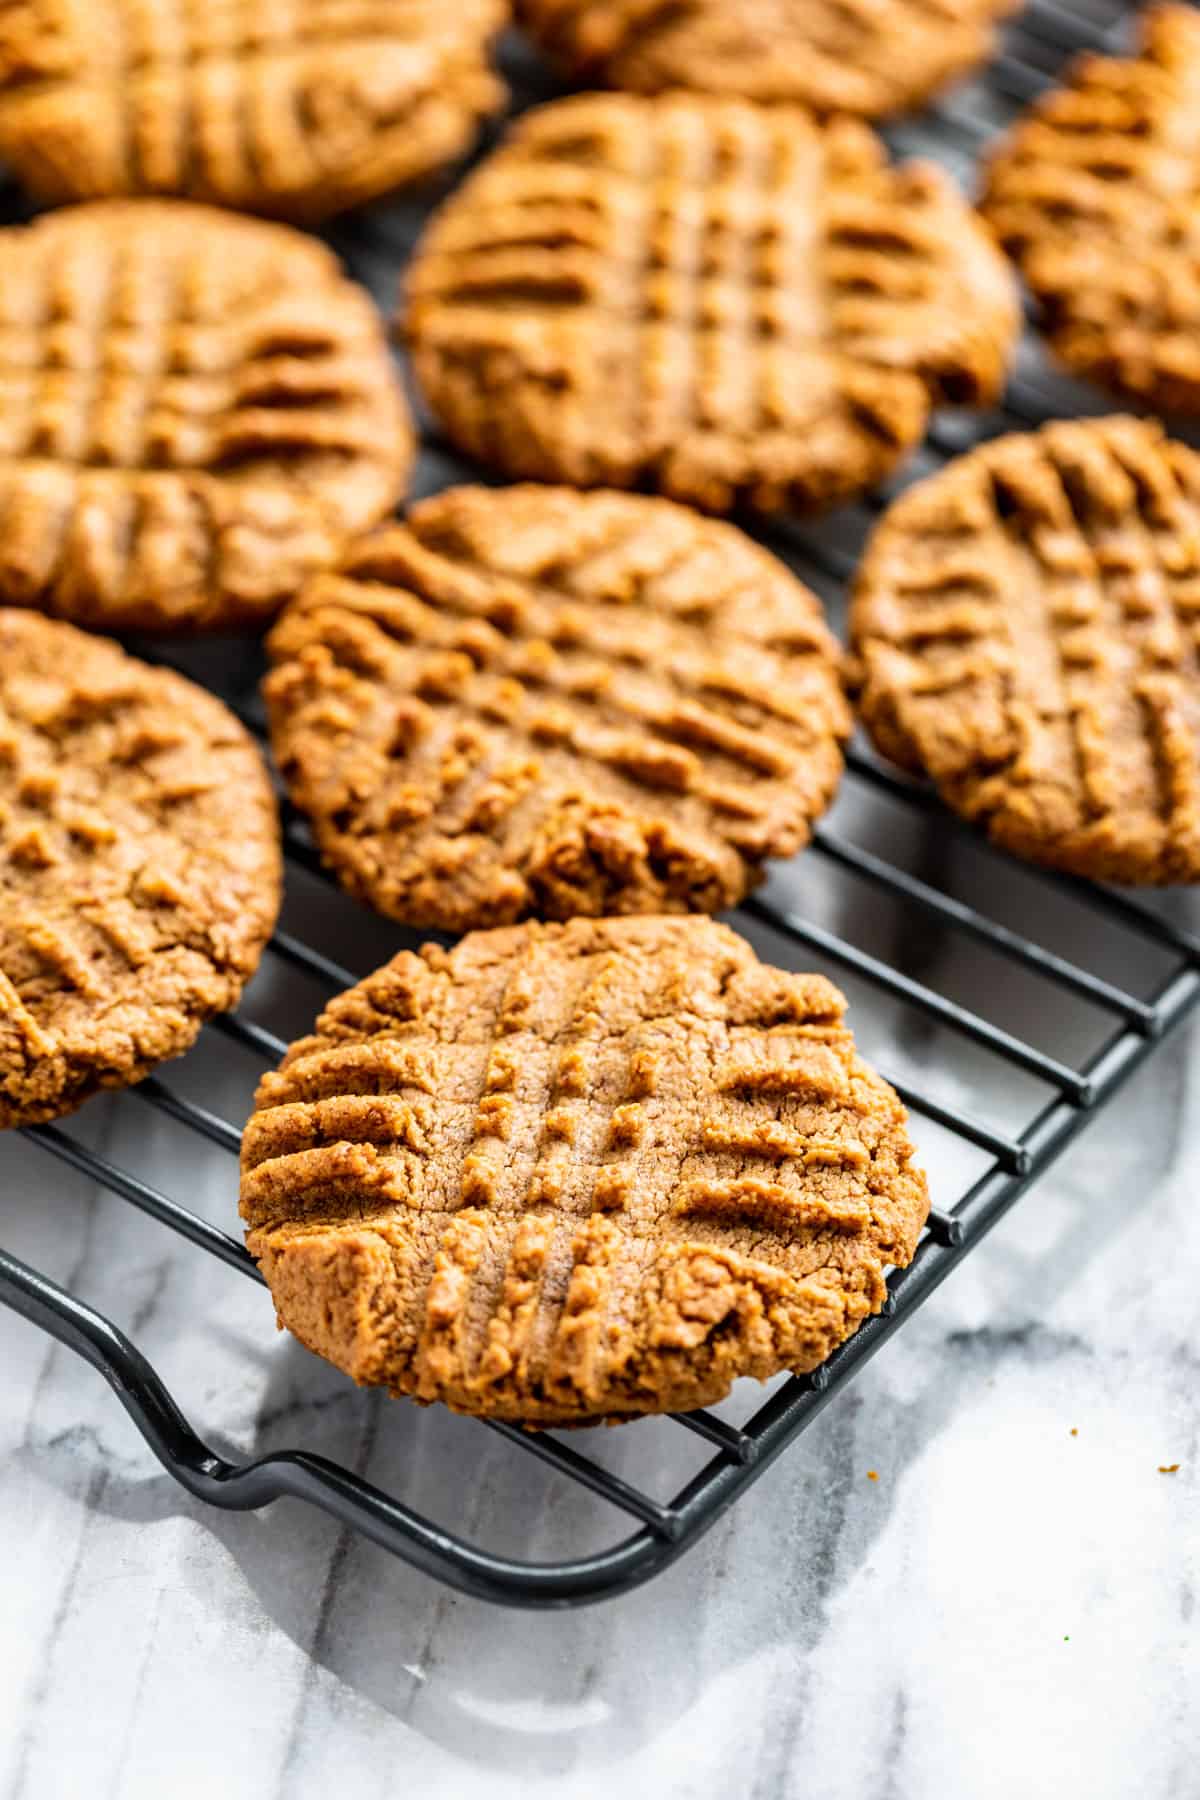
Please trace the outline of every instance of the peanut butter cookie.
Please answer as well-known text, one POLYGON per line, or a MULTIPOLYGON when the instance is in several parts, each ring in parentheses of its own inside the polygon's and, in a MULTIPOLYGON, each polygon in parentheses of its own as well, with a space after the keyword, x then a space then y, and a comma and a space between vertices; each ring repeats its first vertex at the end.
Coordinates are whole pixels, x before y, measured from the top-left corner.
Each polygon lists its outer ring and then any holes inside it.
POLYGON ((1167 439, 1158 425, 1125 417, 1060 423, 988 443, 907 492, 884 517, 863 562, 852 612, 864 720, 884 753, 932 778, 948 803, 1019 855, 1078 874, 1129 884, 1200 880, 1200 453, 1167 439))
POLYGON ((1073 371, 1161 411, 1200 414, 1200 177, 1200 14, 1189 5, 1153 8, 1143 19, 1141 50, 1132 60, 1089 56, 1078 61, 1068 86, 1043 97, 1000 148, 991 162, 982 208, 1040 304, 1043 328, 1053 352, 1073 371))
POLYGON ((917 105, 952 79, 985 60, 993 44, 995 19, 1016 8, 1014 0, 728 0, 569 0, 518 0, 518 17, 566 73, 582 82, 653 94, 678 87, 759 101, 793 101, 821 112, 877 117, 917 105))
POLYGON ((261 1085, 243 1143, 242 1215, 283 1326, 359 1381, 476 1414, 550 1426, 702 1406, 719 1400, 737 1377, 812 1370, 885 1300, 885 1267, 909 1263, 929 1205, 899 1098, 856 1054, 839 992, 820 976, 786 974, 761 964, 745 941, 711 920, 688 917, 523 926, 468 936, 453 951, 406 952, 336 1001, 261 1085))
POLYGON ((0 234, 0 602, 34 606, 102 630, 193 631, 249 628, 264 623, 312 570, 333 561, 349 536, 380 519, 400 495, 412 456, 411 432, 376 311, 323 246, 290 229, 180 202, 114 201, 69 209, 0 234))
POLYGON ((734 528, 658 499, 527 486, 506 490, 458 488, 415 507, 409 520, 360 541, 337 571, 315 578, 277 624, 267 647, 276 666, 264 685, 276 758, 296 804, 310 816, 320 849, 353 892, 399 920, 457 930, 539 916, 721 909, 743 897, 766 857, 794 853, 834 794, 850 722, 839 679, 839 653, 815 600, 783 566, 734 528))
POLYGON ((997 249, 947 179, 930 165, 890 166, 869 128, 850 120, 821 129, 802 111, 683 94, 655 99, 610 94, 569 99, 530 113, 435 218, 410 270, 407 330, 418 377, 438 418, 459 448, 513 476, 583 485, 645 486, 712 511, 826 507, 879 481, 922 438, 934 403, 983 404, 999 389, 1018 324, 1014 284, 997 249))
POLYGON ((0 608, 0 1127, 50 1120, 73 1110, 98 1089, 126 1086, 190 1046, 205 1019, 234 1005, 257 964, 280 904, 281 868, 274 798, 261 756, 241 726, 216 699, 175 674, 134 661, 115 644, 25 611, 0 608))
POLYGON ((481 119, 501 106, 504 90, 487 65, 488 44, 506 16, 505 0, 347 0, 183 0, 6 0, 0 37, 0 154, 40 198, 52 202, 123 195, 179 195, 300 220, 314 220, 427 175, 468 149, 481 119))

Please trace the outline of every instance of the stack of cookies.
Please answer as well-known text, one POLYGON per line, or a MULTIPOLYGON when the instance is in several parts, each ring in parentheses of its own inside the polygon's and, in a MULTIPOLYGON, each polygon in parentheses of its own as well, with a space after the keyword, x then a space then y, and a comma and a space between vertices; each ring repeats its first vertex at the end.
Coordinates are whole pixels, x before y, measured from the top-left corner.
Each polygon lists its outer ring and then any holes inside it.
POLYGON ((822 977, 772 970, 712 915, 741 901, 772 859, 799 852, 838 788, 853 695, 876 742, 1014 853, 1090 876, 1156 883, 1200 878, 1200 459, 1151 420, 1103 419, 990 442, 902 496, 882 520, 859 573, 847 661, 812 595, 727 515, 823 511, 898 470, 938 406, 987 407, 1000 395, 1020 323, 1009 250, 1043 309, 1048 339, 1071 367, 1163 409, 1195 410, 1200 389, 1200 157, 1186 123, 1200 76, 1200 25, 1178 7, 1153 14, 1137 59, 1088 62, 992 160, 981 214, 933 167, 892 164, 870 126, 985 58, 1005 0, 518 1, 519 23, 582 92, 530 112, 441 204, 407 271, 400 326, 423 397, 449 442, 511 487, 456 487, 391 520, 406 491, 415 439, 379 316, 305 224, 445 172, 505 99, 489 59, 504 0, 291 0, 281 6, 13 0, 0 33, 0 154, 49 211, 0 239, 0 1124, 42 1123, 180 1053, 253 974, 281 902, 277 809, 260 751, 215 698, 98 634, 266 631, 265 695, 277 774, 345 888, 391 919, 463 937, 402 955, 333 1002, 260 1087, 244 1140, 242 1212, 282 1323, 357 1379, 461 1410, 552 1426, 709 1404, 739 1376, 811 1370, 885 1300, 885 1271, 911 1260, 929 1205, 899 1098, 857 1055, 838 992, 822 977))

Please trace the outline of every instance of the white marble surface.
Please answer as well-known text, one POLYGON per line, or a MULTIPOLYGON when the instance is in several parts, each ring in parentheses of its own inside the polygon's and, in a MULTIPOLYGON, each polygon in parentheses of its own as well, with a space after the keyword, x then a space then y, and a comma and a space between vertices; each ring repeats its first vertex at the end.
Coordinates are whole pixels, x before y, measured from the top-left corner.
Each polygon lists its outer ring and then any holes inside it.
MULTIPOLYGON (((292 1502, 256 1516, 223 1516, 191 1502, 157 1467, 98 1376, 0 1308, 0 1796, 7 1800, 218 1794, 225 1800, 359 1796, 754 1796, 756 1800, 1190 1800, 1199 1793, 1200 1666, 1194 1610, 1199 1574, 1195 1268, 1200 1260, 1200 1042, 1194 1025, 1172 1038, 1132 1087, 696 1551, 643 1592, 575 1615, 518 1615, 461 1599, 292 1502)), ((561 1555, 581 1528, 612 1540, 623 1527, 589 1501, 581 1505, 471 1423, 369 1399, 272 1331, 266 1299, 241 1277, 180 1246, 162 1229, 11 1137, 0 1147, 1 1241, 116 1317, 146 1347, 194 1421, 220 1447, 303 1443, 344 1458, 385 1486, 528 1557, 561 1555)), ((176 1128, 136 1100, 94 1103, 73 1129, 232 1225, 232 1160, 182 1149, 176 1128)), ((237 1116, 251 1078, 243 1058, 218 1044, 171 1075, 237 1116)), ((682 1432, 650 1424, 588 1444, 620 1467, 645 1452, 667 1480, 682 1432)), ((938 1139, 923 1131, 937 1180, 949 1180, 938 1139)))
MULTIPOLYGON (((158 1467, 98 1375, 0 1307, 0 1800, 329 1800, 656 1796, 671 1800, 1198 1800, 1200 1708, 1196 1271, 1200 1263, 1200 1020, 1167 1043, 1124 1095, 697 1550, 642 1592, 582 1613, 523 1616, 462 1599, 293 1502, 250 1517, 220 1514, 191 1501, 158 1467)), ((626 1523, 542 1478, 530 1461, 471 1423, 365 1397, 274 1332, 264 1294, 12 1136, 0 1144, 0 1242, 106 1311, 145 1348, 200 1431, 231 1454, 298 1444, 333 1455, 424 1510, 526 1558, 549 1558, 623 1535, 626 1523)), ((198 1146, 139 1100, 93 1102, 71 1130, 233 1229, 234 1173, 229 1156, 198 1146)), ((1031 1114, 1030 1084, 879 1003, 866 1016, 865 1045, 888 1063, 1012 1129, 1031 1114)), ((959 998, 978 999, 980 957, 882 919, 870 895, 813 883, 804 858, 797 897, 813 916, 959 998)), ((988 969, 989 1016, 1070 1058, 1085 1054, 1098 1021, 1073 1004, 1038 1013, 1030 983, 1002 965, 988 969)), ((588 1442, 589 1452, 671 1491, 696 1448, 677 1428, 647 1423, 588 1442)), ((398 262, 420 219, 401 207, 350 229, 338 246, 391 309, 398 262)), ((169 1074, 235 1121, 247 1113, 254 1069, 218 1039, 169 1074)), ((1084 947, 1073 921, 1038 916, 1048 941, 1126 981, 1153 977, 1100 933, 1084 947)), ((316 996, 278 972, 255 1004, 285 1034, 308 1024, 316 996)), ((941 1200, 953 1201, 973 1171, 942 1133, 919 1130, 941 1200)), ((875 844, 940 880, 940 844, 897 845, 877 818, 875 844)), ((362 919, 350 937, 363 970, 392 945, 385 928, 362 919)), ((970 127, 998 123, 1004 111, 977 86, 954 102, 970 127)), ((961 870, 966 897, 997 903, 995 870, 961 870)), ((317 932, 332 955, 348 960, 347 934, 331 914, 317 932)), ((968 179, 970 132, 958 133, 945 159, 968 179)), ((448 475, 431 456, 418 479, 423 489, 448 475)), ((1028 926, 1028 903, 1013 892, 1009 921, 1028 926)))

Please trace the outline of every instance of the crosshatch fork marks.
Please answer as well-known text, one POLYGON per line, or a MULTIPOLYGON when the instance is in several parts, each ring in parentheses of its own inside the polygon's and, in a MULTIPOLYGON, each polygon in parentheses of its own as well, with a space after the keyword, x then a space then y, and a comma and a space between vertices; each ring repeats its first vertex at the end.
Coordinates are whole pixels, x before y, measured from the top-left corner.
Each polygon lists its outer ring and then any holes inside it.
POLYGON ((325 247, 288 229, 180 203, 117 200, 45 215, 30 227, 0 230, 0 594, 107 629, 198 630, 262 623, 310 571, 331 561, 348 536, 376 521, 397 496, 411 458, 411 434, 378 319, 366 295, 346 279, 325 247))
POLYGON ((1085 876, 1134 883, 1194 881, 1200 872, 1200 456, 1147 421, 1114 419, 1052 423, 1037 433, 994 440, 912 490, 886 515, 863 564, 851 622, 861 663, 863 714, 885 752, 932 775, 946 799, 1015 851, 1085 876))
POLYGON ((455 930, 538 917, 717 909, 744 896, 764 858, 798 850, 837 787, 850 720, 840 685, 837 647, 811 594, 743 534, 657 499, 528 487, 451 490, 353 548, 340 569, 311 583, 268 640, 275 667, 265 685, 275 755, 294 800, 311 817, 320 849, 349 886, 395 918, 455 930))
POLYGON ((824 508, 882 478, 922 436, 934 401, 983 404, 998 390, 1018 322, 1012 275, 958 194, 932 165, 887 166, 881 145, 865 127, 846 121, 820 130, 801 112, 677 94, 660 100, 584 95, 530 113, 436 216, 409 270, 406 327, 419 380, 434 411, 461 449, 512 475, 586 485, 651 486, 710 510, 824 508))
POLYGON ((837 992, 824 979, 770 970, 728 929, 698 917, 525 926, 469 936, 452 952, 407 953, 337 1000, 262 1086, 243 1144, 243 1216, 284 1324, 358 1379, 486 1415, 551 1424, 697 1405, 723 1395, 734 1376, 813 1367, 884 1300, 883 1268, 908 1262, 929 1204, 896 1095, 856 1056, 837 992), (333 1098, 326 1091, 331 1054, 382 1048, 380 1092, 333 1098), (416 1089, 402 1085, 414 1066, 424 1080, 416 1089))
POLYGON ((503 0, 338 0, 6 0, 0 44, 0 149, 36 193, 48 201, 126 194, 179 194, 287 217, 314 220, 425 175, 467 149, 481 119, 499 107, 504 89, 487 65, 488 44, 504 19, 503 0))

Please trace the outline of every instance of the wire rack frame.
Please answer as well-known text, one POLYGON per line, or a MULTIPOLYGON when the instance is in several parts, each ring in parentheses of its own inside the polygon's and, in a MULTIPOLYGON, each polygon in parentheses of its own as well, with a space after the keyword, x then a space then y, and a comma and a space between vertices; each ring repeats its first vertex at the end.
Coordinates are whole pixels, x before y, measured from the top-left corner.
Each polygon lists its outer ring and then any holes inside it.
MULTIPOLYGON (((162 1465, 196 1499, 232 1511, 260 1508, 285 1495, 301 1499, 450 1586, 486 1600, 527 1607, 567 1607, 611 1596, 641 1584, 682 1556, 803 1431, 1061 1153, 1200 998, 1200 939, 1151 906, 1117 892, 1047 873, 1025 872, 1039 891, 1121 929, 1130 945, 1158 952, 1167 970, 1148 991, 1138 992, 1023 934, 825 823, 804 856, 924 918, 950 940, 982 949, 1025 972, 1047 999, 1071 995, 1109 1022, 1091 1053, 1075 1062, 1060 1059, 786 903, 754 897, 740 911, 747 927, 764 926, 809 960, 847 970, 871 989, 1037 1081, 1050 1095, 1015 1133, 890 1075, 910 1110, 988 1158, 983 1171, 950 1206, 934 1208, 909 1268, 891 1273, 885 1307, 812 1374, 786 1379, 740 1427, 705 1410, 671 1417, 712 1450, 704 1466, 667 1501, 660 1501, 555 1435, 495 1422, 480 1425, 622 1514, 632 1527, 602 1551, 537 1564, 500 1555, 447 1529, 330 1459, 296 1448, 241 1462, 218 1454, 198 1434, 146 1356, 112 1321, 0 1247, 0 1300, 90 1363, 108 1383, 162 1465)), ((1120 42, 1125 14, 1100 0, 1037 0, 1019 19, 969 102, 960 94, 888 134, 897 148, 970 163, 986 139, 1051 79, 1066 53, 1120 42)), ((52 1124, 22 1133, 43 1151, 256 1283, 262 1277, 239 1240, 52 1124)), ((932 467, 996 430, 1033 425, 1063 409, 1060 394, 1036 375, 1014 378, 1002 409, 988 421, 936 420, 922 456, 932 467)), ((935 818, 939 834, 969 841, 983 858, 1007 860, 943 812, 932 792, 856 747, 848 757, 848 781, 900 814, 935 818)), ((854 532, 801 529, 777 544, 775 531, 757 529, 813 585, 840 586, 854 569, 854 532)), ((121 1105, 146 1104, 235 1158, 240 1129, 153 1076, 128 1093, 121 1105)), ((353 983, 354 973, 282 928, 269 945, 273 958, 334 990, 353 983)), ((251 1018, 234 1013, 207 1027, 273 1065, 285 1043, 251 1018)), ((327 879, 302 822, 285 812, 285 849, 292 865, 327 879)), ((428 488, 471 474, 429 436, 424 483, 428 488)), ((354 272, 379 290, 379 271, 363 265, 354 237, 338 244, 354 272)), ((518 61, 514 86, 529 98, 528 72, 518 61)), ((253 702, 238 709, 256 731, 262 720, 253 702)), ((884 502, 881 495, 865 503, 866 518, 884 502)))

